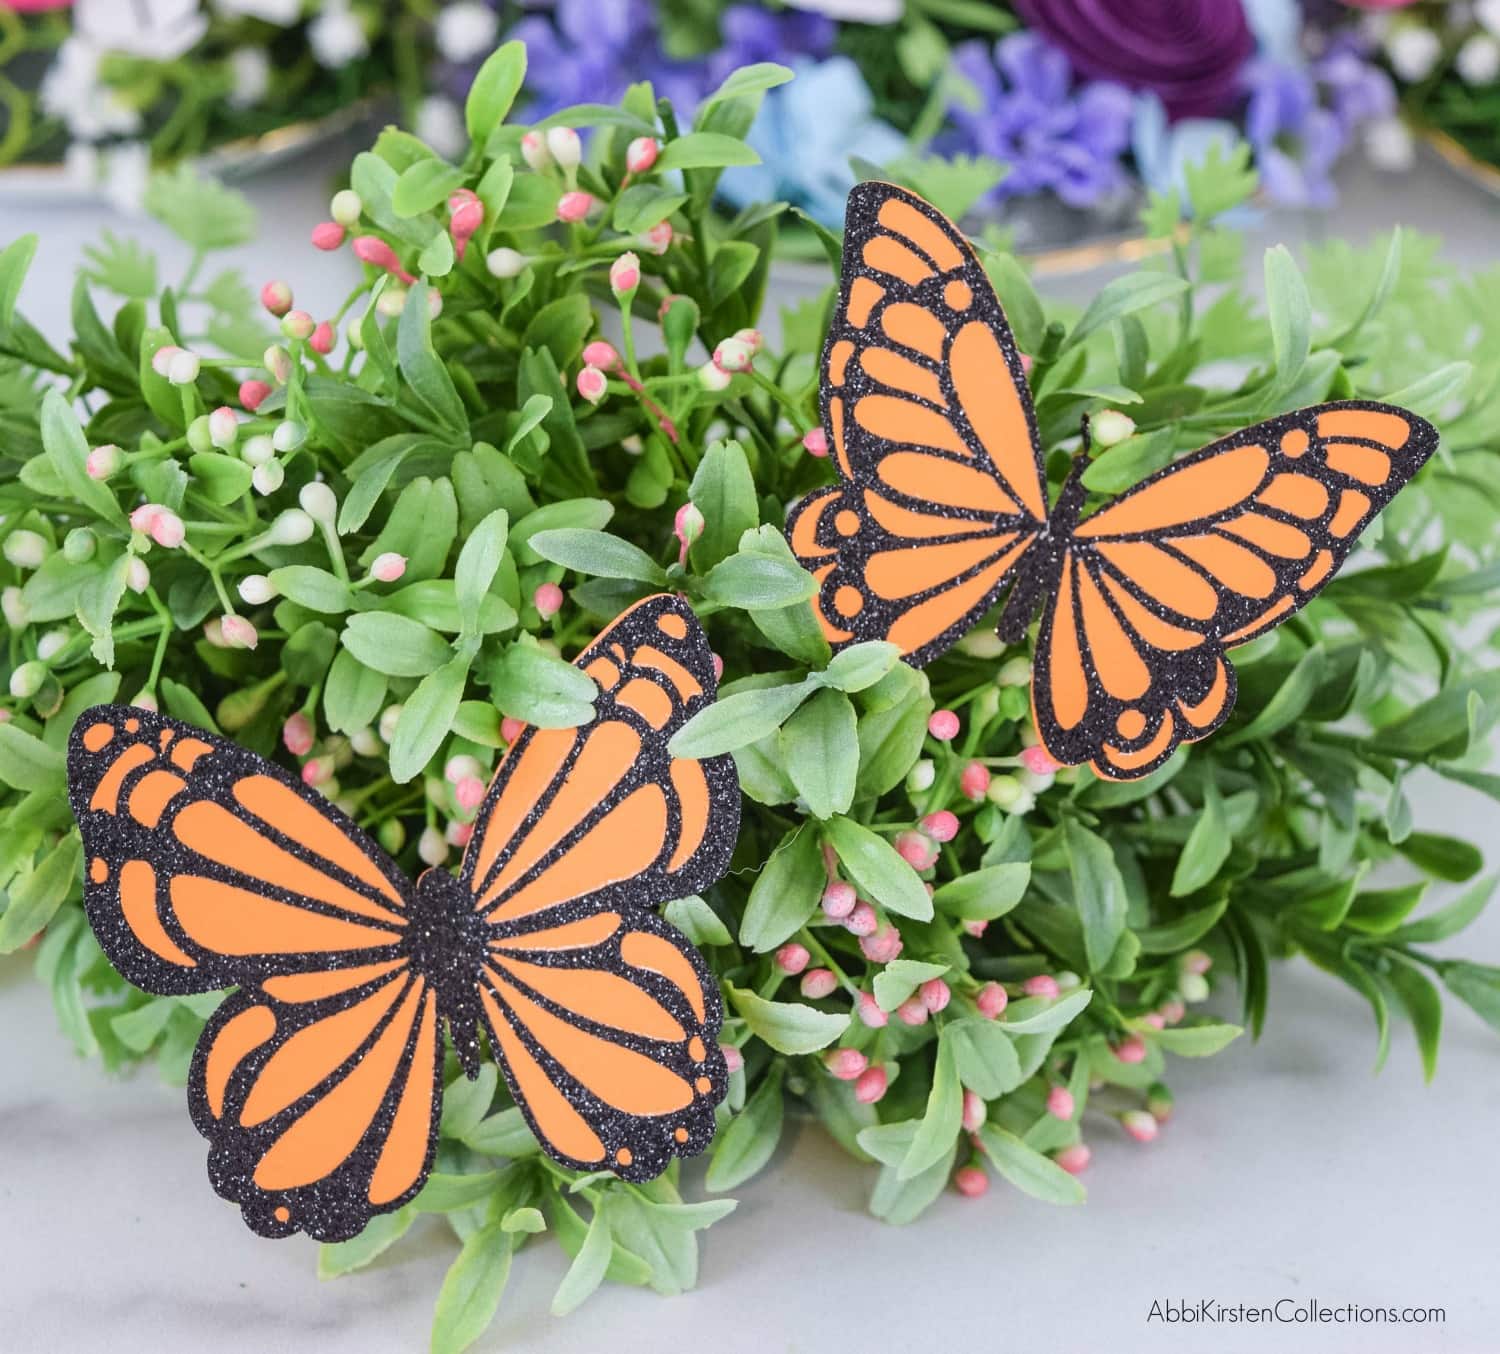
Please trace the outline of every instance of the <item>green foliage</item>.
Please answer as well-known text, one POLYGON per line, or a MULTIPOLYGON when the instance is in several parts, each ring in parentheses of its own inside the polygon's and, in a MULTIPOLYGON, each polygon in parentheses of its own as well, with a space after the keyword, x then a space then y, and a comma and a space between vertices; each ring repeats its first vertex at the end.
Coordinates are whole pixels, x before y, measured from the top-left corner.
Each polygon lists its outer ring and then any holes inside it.
MULTIPOLYGON (((1500 273, 1458 276, 1423 237, 1246 259, 1243 239, 1216 219, 1251 192, 1242 153, 1188 174, 1189 222, 1174 197, 1147 208, 1171 254, 1108 283, 1079 315, 1043 302, 1011 255, 988 262, 1031 364, 1041 435, 1056 463, 1077 446, 1082 417, 1123 408, 1136 430, 1089 464, 1085 487, 1114 494, 1184 452, 1295 402, 1403 391, 1439 420, 1444 444, 1341 576, 1294 620, 1236 653, 1239 702, 1226 728, 1139 783, 1026 770, 1028 640, 1007 653, 984 627, 920 674, 878 642, 831 655, 806 603, 818 582, 798 566, 780 533, 788 503, 829 479, 801 445, 813 422, 822 306, 803 307, 742 376, 700 381, 691 358, 762 318, 778 212, 718 220, 707 208, 718 169, 751 158, 741 139, 759 97, 790 73, 768 65, 733 75, 689 129, 640 90, 621 108, 571 111, 597 130, 579 177, 610 209, 577 228, 552 225, 562 174, 527 167, 508 115, 525 59, 509 46, 488 62, 466 109, 473 146, 450 164, 409 136, 386 134, 350 168, 365 220, 420 280, 408 289, 371 267, 330 359, 288 340, 290 375, 224 445, 207 445, 195 420, 256 378, 270 332, 233 273, 161 290, 156 260, 131 240, 106 239, 73 291, 74 339, 56 353, 24 321, 29 239, 0 251, 0 510, 4 533, 31 532, 0 566, 10 691, 0 729, 0 950, 30 943, 68 1039, 113 1068, 151 1057, 178 1079, 217 997, 155 1000, 129 988, 105 965, 81 912, 81 847, 66 808, 62 751, 78 711, 113 697, 160 706, 295 766, 282 732, 294 715, 314 728, 315 780, 415 875, 465 817, 443 770, 457 756, 491 772, 516 721, 565 728, 591 719, 596 686, 569 661, 621 609, 655 589, 684 595, 725 663, 721 697, 675 736, 675 756, 734 755, 745 797, 733 869, 703 897, 671 902, 664 914, 701 947, 725 997, 723 1041, 739 1054, 707 1177, 710 1190, 735 1189, 771 1160, 792 1104, 804 1105, 855 1158, 874 1163, 871 1211, 899 1223, 933 1204, 957 1165, 978 1165, 1035 1197, 1073 1204, 1083 1190, 1052 1158, 1145 1098, 1172 1058, 1213 1055, 1241 1031, 1187 1010, 1232 986, 1253 1036, 1265 1021, 1271 958, 1307 957, 1371 1006, 1382 1059, 1394 1010, 1408 1019, 1430 1076, 1447 992, 1500 1028, 1500 971, 1427 951, 1473 922, 1492 894, 1479 846, 1413 824, 1416 772, 1500 798, 1487 758, 1500 687, 1489 641, 1500 584, 1493 434, 1500 400, 1500 273), (583 344, 608 332, 624 355, 598 405, 575 394, 583 344), (449 246, 447 198, 473 190, 486 218, 462 258, 449 246), (177 387, 151 364, 168 343, 227 352, 177 387), (634 246, 644 275, 630 315, 611 310, 610 261, 634 246), (148 500, 186 523, 180 549, 131 530, 126 515, 148 500), (655 173, 624 185, 624 143, 649 133, 665 143, 655 173), (829 881, 852 884, 863 904, 845 926, 829 881), (634 234, 665 220, 677 242, 655 255, 634 234), (1050 1087, 1067 1085, 1077 1109, 1064 1121, 1045 1108, 1050 1087), (227 616, 256 627, 255 648, 224 644, 227 616), (960 714, 958 739, 928 736, 937 707, 960 714), (971 761, 992 775, 979 799, 959 790, 971 761), (484 265, 495 248, 528 260, 499 278, 484 265), (974 1135, 965 1091, 987 1103, 974 1135)), ((327 1276, 394 1254, 420 1213, 441 1214, 460 1246, 438 1299, 433 1349, 464 1349, 497 1311, 514 1255, 545 1230, 571 1259, 553 1309, 573 1310, 606 1279, 679 1293, 696 1279, 697 1234, 734 1204, 683 1202, 674 1171, 643 1187, 563 1170, 544 1156, 492 1065, 472 1084, 450 1067, 436 1174, 415 1202, 320 1255, 327 1276)), ((163 222, 204 252, 245 237, 247 212, 234 194, 176 176, 156 180, 150 201, 163 222)), ((958 194, 969 181, 923 164, 909 170, 958 194)))

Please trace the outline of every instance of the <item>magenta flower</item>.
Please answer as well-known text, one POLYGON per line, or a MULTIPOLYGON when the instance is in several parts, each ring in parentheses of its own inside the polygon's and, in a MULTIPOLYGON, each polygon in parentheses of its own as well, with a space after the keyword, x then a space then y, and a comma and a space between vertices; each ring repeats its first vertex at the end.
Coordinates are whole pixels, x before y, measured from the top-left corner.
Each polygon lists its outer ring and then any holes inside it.
POLYGON ((1086 75, 1157 93, 1173 118, 1214 115, 1235 99, 1241 67, 1254 51, 1254 40, 1240 0, 1139 0, 1129 5, 1100 0, 1015 0, 1022 20, 1065 52, 1076 70, 1086 75))

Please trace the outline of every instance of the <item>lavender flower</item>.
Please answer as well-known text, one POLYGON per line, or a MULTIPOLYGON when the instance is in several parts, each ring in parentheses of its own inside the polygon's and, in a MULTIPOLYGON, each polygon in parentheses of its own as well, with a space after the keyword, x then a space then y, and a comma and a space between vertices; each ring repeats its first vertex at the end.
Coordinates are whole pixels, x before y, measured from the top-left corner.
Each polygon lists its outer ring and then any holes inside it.
POLYGON ((1259 59, 1246 66, 1245 79, 1250 96, 1245 118, 1245 132, 1255 151, 1262 187, 1273 200, 1286 206, 1330 206, 1336 198, 1329 174, 1346 142, 1346 132, 1335 113, 1320 106, 1316 81, 1309 69, 1259 59))
POLYGON ((949 110, 955 133, 943 148, 985 155, 1008 166, 1009 172, 991 195, 993 199, 1051 191, 1070 206, 1087 207, 1118 190, 1126 181, 1120 161, 1131 137, 1132 97, 1123 87, 1105 81, 1076 86, 1067 56, 1034 33, 1016 33, 1001 39, 992 49, 977 41, 961 44, 954 52, 954 66, 978 94, 975 102, 954 101, 949 110))

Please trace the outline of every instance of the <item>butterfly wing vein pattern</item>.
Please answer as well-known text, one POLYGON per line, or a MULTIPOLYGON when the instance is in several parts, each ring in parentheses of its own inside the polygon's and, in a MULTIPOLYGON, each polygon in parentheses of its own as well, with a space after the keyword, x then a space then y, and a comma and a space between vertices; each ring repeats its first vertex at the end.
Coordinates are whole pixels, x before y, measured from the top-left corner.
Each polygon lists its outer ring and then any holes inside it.
POLYGON ((699 891, 723 874, 737 830, 738 788, 731 759, 673 760, 665 743, 715 692, 712 655, 692 613, 677 598, 649 598, 621 617, 578 661, 600 685, 597 719, 579 730, 526 730, 503 760, 477 821, 460 877, 430 870, 415 886, 353 822, 285 772, 233 743, 156 714, 129 707, 94 707, 77 720, 69 747, 70 800, 85 839, 87 916, 108 958, 131 983, 162 996, 234 989, 208 1021, 190 1067, 189 1108, 209 1146, 209 1179, 258 1233, 342 1240, 417 1194, 432 1167, 442 1100, 443 1021, 465 1068, 477 1071, 477 1030, 486 1031, 515 1098, 545 1148, 560 1159, 642 1180, 707 1145, 728 1078, 716 1038, 722 1019, 716 985, 691 945, 652 911, 658 903, 699 891))

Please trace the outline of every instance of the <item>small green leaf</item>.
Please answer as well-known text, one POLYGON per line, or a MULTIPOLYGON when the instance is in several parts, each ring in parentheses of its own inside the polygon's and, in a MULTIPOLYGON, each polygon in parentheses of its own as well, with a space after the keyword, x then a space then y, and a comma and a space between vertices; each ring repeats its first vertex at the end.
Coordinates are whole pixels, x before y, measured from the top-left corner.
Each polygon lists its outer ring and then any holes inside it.
POLYGON ((360 662, 377 672, 396 677, 422 677, 440 667, 451 658, 451 647, 435 631, 417 621, 398 615, 379 612, 362 612, 349 616, 342 634, 342 645, 360 662))
POLYGON ((505 121, 524 82, 527 66, 527 50, 524 41, 511 41, 502 45, 486 59, 475 76, 465 103, 465 122, 469 137, 476 147, 484 147, 492 133, 505 121))
POLYGON ((930 920, 933 915, 933 900, 912 868, 889 843, 862 825, 843 817, 835 817, 824 826, 827 837, 853 881, 862 892, 889 910, 920 921, 930 920))
POLYGON ((1295 387, 1309 356, 1311 341, 1311 302, 1301 272, 1286 245, 1276 245, 1266 251, 1264 263, 1264 281, 1275 365, 1275 376, 1271 389, 1275 395, 1295 387))
POLYGON ((8 905, 0 920, 0 953, 13 953, 46 926, 74 888, 82 869, 82 844, 75 831, 64 838, 55 848, 43 853, 35 868, 11 889, 8 905))
POLYGON ((1226 820, 1221 796, 1215 781, 1210 779, 1205 782, 1205 794, 1203 807, 1184 846, 1175 868, 1170 888, 1171 897, 1180 897, 1194 892, 1212 880, 1229 855, 1233 845, 1232 833, 1226 820))
POLYGON ((43 445, 53 468, 72 499, 88 508, 94 515, 123 527, 126 519, 113 493, 104 482, 90 478, 86 468, 89 448, 79 421, 64 395, 55 387, 49 387, 41 398, 40 431, 43 445))
POLYGON ((420 774, 451 730, 467 679, 470 662, 469 657, 458 655, 425 677, 403 704, 390 748, 390 775, 397 784, 404 784, 420 774))
POLYGON ((448 371, 434 349, 431 336, 431 315, 427 300, 429 288, 419 281, 411 287, 397 326, 397 358, 401 373, 425 409, 444 426, 465 436, 468 432, 468 416, 448 371))
POLYGON ((330 614, 342 614, 351 610, 354 604, 354 597, 348 585, 328 571, 311 566, 295 565, 272 570, 268 577, 277 592, 309 610, 330 614))
POLYGON ((65 759, 62 754, 11 722, 0 724, 0 780, 20 791, 64 791, 66 783, 65 759))
POLYGON ((1032 866, 1027 862, 1012 862, 974 870, 940 886, 932 899, 937 910, 949 916, 964 920, 993 920, 1007 913, 1022 900, 1030 880, 1032 866))
POLYGON ((900 659, 900 647, 887 641, 864 641, 846 648, 833 657, 822 672, 814 674, 813 678, 818 684, 847 693, 856 693, 867 689, 882 680, 895 666, 900 659))
POLYGON ((1125 928, 1127 909, 1126 889, 1108 843, 1070 817, 1063 824, 1063 839, 1076 908, 1081 922, 1087 959, 1090 969, 1100 971, 1107 965, 1125 928))
POLYGON ((504 509, 496 509, 484 517, 469 533, 460 551, 455 570, 455 591, 465 634, 478 633, 481 606, 493 583, 505 551, 508 528, 508 515, 504 509))
POLYGON ((650 556, 630 542, 607 532, 577 528, 563 528, 538 532, 529 538, 530 548, 542 558, 580 573, 597 577, 633 580, 660 587, 667 581, 664 571, 650 556))
POLYGON ((429 211, 445 202, 453 191, 463 186, 464 179, 461 171, 442 160, 432 157, 417 160, 399 173, 392 192, 392 207, 398 216, 410 218, 429 211))
POLYGON ((814 694, 784 724, 777 735, 784 768, 813 815, 822 820, 848 811, 853 799, 859 758, 855 711, 848 697, 838 690, 823 690, 814 694))
POLYGON ((739 942, 762 954, 776 949, 806 923, 816 912, 826 879, 816 832, 803 826, 790 830, 769 856, 751 889, 740 926, 739 942))
POLYGON ((760 156, 740 138, 709 132, 692 132, 669 142, 664 146, 654 167, 656 172, 760 164, 760 156))
POLYGON ((690 500, 701 510, 705 523, 703 532, 693 546, 693 559, 699 569, 710 569, 734 553, 743 533, 758 525, 758 505, 755 485, 743 448, 736 440, 714 442, 704 454, 694 474, 689 492, 690 500))
POLYGON ((563 1316, 576 1309, 598 1288, 609 1268, 614 1249, 607 1213, 607 1201, 601 1196, 595 1201, 594 1214, 582 1243, 553 1298, 550 1310, 554 1316, 563 1316))
POLYGON ((431 1354, 460 1354, 485 1332, 497 1311, 508 1278, 515 1241, 500 1222, 495 1222, 470 1236, 446 1274, 435 1307, 431 1337, 431 1354))
POLYGON ((1021 1065, 1015 1047, 1005 1029, 994 1021, 976 1016, 955 1021, 944 1029, 944 1037, 951 1042, 961 1083, 986 1100, 993 1100, 1014 1090, 1023 1080, 1021 1065))
MULTIPOLYGON (((1382 976, 1401 1004, 1412 1024, 1423 1066, 1424 1080, 1430 1082, 1435 1075, 1442 1024, 1441 1000, 1433 983, 1412 962, 1393 954, 1382 976)), ((1445 974, 1445 980, 1452 986, 1451 979, 1445 974)))
POLYGON ((1219 1052, 1243 1032, 1241 1026, 1210 1022, 1196 1025, 1184 1025, 1158 1030, 1147 1028, 1142 1031, 1146 1038, 1167 1051, 1185 1057, 1207 1057, 1219 1052))
POLYGON ((1065 351, 1077 345, 1094 332, 1125 316, 1176 297, 1189 286, 1184 279, 1168 273, 1136 272, 1115 279, 1102 288, 1079 321, 1064 339, 1060 351, 1065 351))
POLYGON ((723 922, 708 904, 697 894, 669 901, 662 909, 663 920, 675 927, 694 945, 701 947, 732 944, 731 934, 723 922))
POLYGON ((878 1005, 883 1011, 893 1011, 911 996, 922 983, 942 976, 950 970, 950 964, 897 959, 886 964, 876 975, 873 985, 874 994, 878 1005))
POLYGON ((817 586, 813 577, 793 561, 742 551, 719 562, 710 572, 705 582, 705 591, 709 599, 720 606, 733 607, 753 612, 780 608, 807 601, 813 596, 817 586))
POLYGON ((1056 998, 1032 998, 1012 1002, 1006 1009, 1003 1026, 1010 1034, 1034 1034, 1051 1032, 1063 1028, 1090 1003, 1093 995, 1091 988, 1082 987, 1056 998))
POLYGON ((786 685, 733 692, 704 707, 685 724, 670 741, 669 750, 674 757, 707 758, 748 746, 773 733, 802 703, 813 689, 805 681, 786 685))
POLYGON ((991 1162, 1000 1174, 1022 1191, 1046 1202, 1062 1205, 1078 1204, 1084 1202, 1085 1192, 1079 1181, 1049 1158, 1026 1145, 1020 1138, 993 1123, 987 1123, 979 1129, 980 1141, 991 1162))
POLYGON ((491 696, 500 709, 523 722, 545 728, 577 727, 594 719, 594 702, 599 690, 593 679, 576 667, 545 653, 531 644, 513 643, 506 651, 502 660, 491 669, 491 696))
POLYGON ((726 984, 729 1001, 752 1033, 778 1052, 794 1056, 812 1053, 829 1045, 839 1038, 849 1026, 849 1014, 826 1013, 801 1003, 771 1001, 749 990, 726 984))
POLYGON ((908 1181, 920 1175, 950 1153, 960 1126, 963 1103, 963 1087, 960 1082, 954 1045, 945 1029, 940 1035, 932 1082, 924 1113, 906 1155, 898 1167, 898 1178, 908 1181))
POLYGON ((733 1189, 759 1172, 773 1155, 781 1136, 784 1111, 782 1088, 782 1064, 775 1064, 742 1109, 720 1133, 711 1158, 705 1180, 706 1189, 717 1192, 733 1189))

